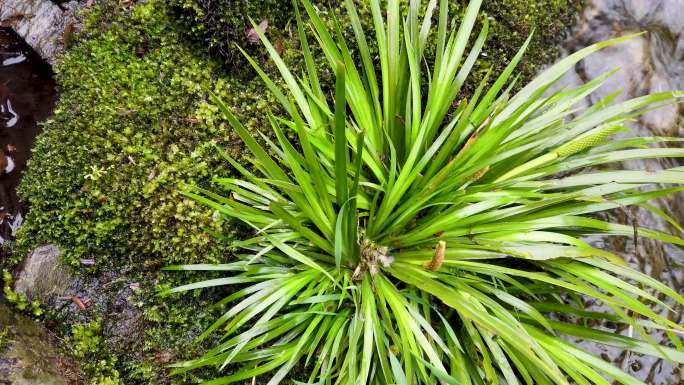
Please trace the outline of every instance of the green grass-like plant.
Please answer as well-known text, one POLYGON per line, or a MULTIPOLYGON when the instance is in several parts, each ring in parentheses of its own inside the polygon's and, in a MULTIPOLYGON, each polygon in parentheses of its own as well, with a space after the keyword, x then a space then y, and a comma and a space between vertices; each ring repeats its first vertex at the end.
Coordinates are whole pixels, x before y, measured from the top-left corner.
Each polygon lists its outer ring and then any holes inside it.
POLYGON ((682 246, 684 241, 671 234, 604 221, 592 214, 629 205, 649 208, 648 201, 683 190, 684 168, 657 171, 617 170, 602 166, 632 159, 684 157, 684 149, 661 146, 680 139, 660 137, 614 138, 635 116, 684 97, 682 92, 665 92, 616 103, 614 93, 588 108, 578 108, 579 102, 604 84, 610 72, 574 89, 554 86, 563 75, 585 56, 630 38, 623 37, 593 45, 561 60, 514 94, 514 69, 523 57, 525 45, 496 79, 485 78, 469 100, 458 95, 485 41, 489 29, 486 20, 474 40, 470 39, 482 0, 471 1, 458 28, 452 30, 447 19, 448 0, 411 1, 403 12, 399 0, 388 0, 384 11, 379 0, 370 0, 379 56, 372 58, 353 1, 345 0, 356 38, 353 52, 339 30, 328 30, 309 0, 300 1, 309 19, 306 25, 298 14, 297 27, 307 71, 300 77, 292 73, 264 34, 255 29, 282 76, 282 88, 253 60, 249 60, 289 116, 269 116, 274 135, 256 140, 222 101, 212 97, 252 154, 250 167, 224 155, 243 178, 220 178, 215 181, 232 192, 230 198, 198 187, 186 193, 224 216, 240 220, 254 229, 250 237, 234 242, 239 260, 228 264, 174 266, 169 269, 224 272, 228 275, 171 289, 170 293, 226 285, 236 287, 219 304, 226 312, 198 338, 203 340, 220 330, 219 343, 198 359, 173 365, 177 373, 209 365, 225 370, 225 376, 204 382, 213 385, 237 382, 268 374, 268 385, 279 384, 295 367, 306 368, 304 382, 314 384, 610 384, 606 378, 628 385, 644 383, 563 338, 570 336, 684 364, 684 348, 678 336, 684 328, 651 308, 666 307, 663 297, 684 305, 684 297, 657 280, 629 268, 621 258, 582 240, 591 235, 650 238, 682 246), (319 81, 307 35, 312 33, 337 78, 330 96, 319 81), (597 319, 625 325, 634 330, 635 338, 591 328, 597 319), (428 66, 423 54, 429 40, 433 12, 437 20, 435 64, 428 66), (595 298, 613 311, 608 313, 584 310, 582 297, 595 298), (665 330, 673 347, 658 345, 645 329, 665 330), (549 313, 570 315, 580 322, 560 321, 549 313))

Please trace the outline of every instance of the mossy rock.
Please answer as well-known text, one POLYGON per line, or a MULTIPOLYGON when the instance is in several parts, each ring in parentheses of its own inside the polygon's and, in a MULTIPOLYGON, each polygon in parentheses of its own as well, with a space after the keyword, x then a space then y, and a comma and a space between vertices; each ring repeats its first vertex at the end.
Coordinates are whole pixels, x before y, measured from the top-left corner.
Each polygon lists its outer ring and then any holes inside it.
MULTIPOLYGON (((101 350, 84 358, 94 377, 113 378, 112 373, 120 373, 121 383, 166 383, 164 365, 155 356, 168 351, 175 360, 190 357, 200 348, 189 343, 214 316, 191 306, 203 307, 201 299, 184 298, 161 300, 154 294, 158 279, 169 278, 167 285, 174 285, 187 277, 158 273, 159 269, 170 264, 225 261, 230 258, 228 247, 208 236, 205 229, 228 231, 212 220, 212 212, 180 194, 184 185, 205 183, 215 176, 229 173, 216 153, 214 145, 234 141, 224 125, 200 118, 211 111, 204 101, 206 91, 214 87, 219 67, 197 47, 185 44, 176 22, 168 15, 163 1, 152 1, 129 10, 112 3, 101 4, 88 15, 84 31, 55 67, 60 99, 51 118, 44 123, 19 193, 30 209, 13 249, 14 262, 37 246, 56 242, 63 250, 62 263, 72 266, 76 276, 118 273, 124 282, 139 282, 142 288, 134 299, 145 311, 145 341, 143 352, 112 349, 110 330, 104 330, 101 350), (81 259, 93 259, 96 265, 89 267, 81 264, 81 259)), ((91 303, 85 316, 74 307, 47 312, 47 317, 58 321, 57 331, 69 338, 71 325, 100 318, 107 320, 111 309, 103 304, 91 303)), ((244 105, 252 106, 261 93, 240 82, 230 89, 244 89, 244 105)), ((193 383, 179 376, 175 383, 193 383)))
MULTIPOLYGON (((119 378, 123 384, 192 384, 215 374, 203 372, 169 378, 163 366, 170 361, 194 357, 204 348, 192 341, 221 311, 208 306, 223 293, 219 290, 162 299, 155 295, 155 286, 166 288, 193 280, 193 274, 165 273, 158 269, 171 264, 228 261, 232 250, 207 234, 217 230, 230 238, 245 230, 213 220, 212 211, 181 195, 185 185, 210 186, 212 177, 229 175, 231 171, 217 151, 216 146, 245 161, 238 138, 219 117, 217 107, 206 101, 209 89, 221 96, 251 130, 268 131, 265 111, 277 104, 256 75, 238 56, 234 43, 244 42, 249 14, 256 22, 269 17, 268 37, 279 44, 284 59, 298 71, 303 66, 294 33, 293 9, 290 2, 237 0, 152 0, 129 9, 114 1, 100 2, 87 16, 85 29, 55 67, 60 98, 53 117, 44 123, 19 194, 31 207, 13 250, 16 259, 37 246, 56 242, 64 249, 63 262, 82 275, 120 274, 122 280, 141 284, 134 299, 144 311, 145 339, 141 352, 117 348, 103 326, 100 348, 88 356, 94 377, 119 378), (80 259, 95 259, 94 267, 81 265, 80 259)), ((491 23, 489 43, 477 69, 475 81, 492 65, 495 72, 506 64, 534 27, 537 31, 521 69, 524 80, 556 56, 556 46, 579 9, 580 0, 549 1, 545 0, 509 1, 485 1, 484 13, 491 23)), ((74 324, 107 319, 107 306, 93 306, 87 317, 67 312, 48 312, 48 317, 61 322, 57 330, 69 338, 74 324)), ((341 7, 318 1, 328 23, 336 13, 346 33, 351 33, 341 7)), ((276 72, 258 44, 242 44, 271 73, 276 72)), ((331 80, 331 71, 321 62, 321 78, 331 80)), ((456 15, 464 9, 463 2, 453 2, 452 11, 456 15)), ((368 9, 361 4, 361 15, 369 27, 368 9)))

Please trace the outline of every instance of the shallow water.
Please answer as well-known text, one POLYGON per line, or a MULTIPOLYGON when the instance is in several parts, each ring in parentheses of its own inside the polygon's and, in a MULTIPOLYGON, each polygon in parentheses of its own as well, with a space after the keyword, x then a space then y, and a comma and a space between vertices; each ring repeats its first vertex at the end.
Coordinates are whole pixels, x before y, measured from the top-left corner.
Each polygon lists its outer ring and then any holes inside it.
POLYGON ((19 224, 26 208, 19 202, 15 190, 20 180, 36 136, 40 130, 38 122, 45 120, 52 111, 55 100, 55 85, 50 68, 17 36, 10 29, 0 28, 0 243, 11 237, 14 230, 19 224))
MULTIPOLYGON (((562 81, 568 85, 577 85, 592 79, 607 71, 620 68, 604 87, 585 101, 588 106, 619 89, 623 91, 617 100, 623 100, 661 91, 684 90, 684 0, 589 0, 574 33, 565 45, 567 52, 572 52, 594 43, 614 37, 642 32, 646 33, 597 53, 580 63, 562 81)), ((655 277, 684 294, 684 251, 680 248, 638 238, 635 246, 633 239, 604 239, 595 241, 598 246, 610 248, 623 255, 630 265, 655 277)), ((599 347, 579 341, 575 341, 587 349, 619 366, 624 370, 650 384, 657 385, 683 385, 682 367, 674 367, 665 361, 627 353, 618 349, 599 347)), ((684 111, 680 105, 671 105, 646 114, 632 125, 635 134, 642 136, 684 136, 684 111)), ((611 213, 612 219, 622 223, 658 229, 676 234, 676 230, 646 210, 638 209, 633 211, 622 210, 611 213)), ((684 195, 680 194, 658 201, 656 205, 684 225, 684 195)), ((651 161, 627 162, 624 166, 628 168, 652 170, 671 167, 683 164, 681 159, 661 162, 651 161)), ((683 326, 681 307, 674 307, 678 310, 666 315, 683 326)), ((616 330, 614 325, 602 325, 603 329, 624 334, 637 334, 628 329, 616 330)), ((598 303, 587 303, 590 309, 610 311, 598 303)), ((654 339, 665 342, 663 333, 649 332, 654 339)))

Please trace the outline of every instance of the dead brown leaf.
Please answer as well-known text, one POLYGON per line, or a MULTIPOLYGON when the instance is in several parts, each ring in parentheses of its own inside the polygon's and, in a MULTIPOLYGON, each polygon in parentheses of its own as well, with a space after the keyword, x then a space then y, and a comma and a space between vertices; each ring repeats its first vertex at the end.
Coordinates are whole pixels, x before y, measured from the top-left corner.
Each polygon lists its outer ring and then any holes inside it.
MULTIPOLYGON (((253 26, 252 28, 248 29, 246 33, 246 38, 249 43, 254 44, 258 43, 260 39, 259 38, 257 31, 253 26)), ((268 27, 268 20, 264 18, 257 26, 258 29, 259 27, 260 32, 265 33, 268 27)))

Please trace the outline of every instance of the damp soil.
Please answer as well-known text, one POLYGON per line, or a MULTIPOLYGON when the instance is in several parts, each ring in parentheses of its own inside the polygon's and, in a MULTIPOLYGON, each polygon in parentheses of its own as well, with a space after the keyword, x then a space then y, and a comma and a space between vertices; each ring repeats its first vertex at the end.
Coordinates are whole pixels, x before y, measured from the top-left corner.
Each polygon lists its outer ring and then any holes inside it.
POLYGON ((16 188, 20 181, 36 137, 40 131, 39 123, 49 117, 54 106, 56 97, 55 86, 50 67, 9 28, 0 28, 0 201, 0 243, 12 238, 13 233, 28 208, 17 198, 16 188))

